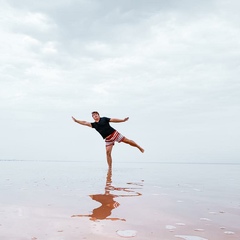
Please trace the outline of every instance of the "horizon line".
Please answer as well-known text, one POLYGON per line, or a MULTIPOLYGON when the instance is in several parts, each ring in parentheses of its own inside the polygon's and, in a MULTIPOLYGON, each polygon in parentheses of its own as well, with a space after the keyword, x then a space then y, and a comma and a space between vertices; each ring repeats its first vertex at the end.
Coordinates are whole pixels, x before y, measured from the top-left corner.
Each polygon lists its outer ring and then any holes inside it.
MULTIPOLYGON (((206 162, 202 161, 198 162, 184 161, 179 162, 169 161, 147 161, 149 162, 143 161, 145 162, 139 161, 129 161, 125 162, 115 161, 115 163, 151 163, 168 164, 210 164, 227 165, 225 164, 234 165, 240 165, 240 162, 206 162)), ((88 161, 88 160, 81 161, 77 160, 33 160, 15 159, 0 159, 0 162, 80 162, 97 162, 96 160, 92 161, 93 160, 88 161)))

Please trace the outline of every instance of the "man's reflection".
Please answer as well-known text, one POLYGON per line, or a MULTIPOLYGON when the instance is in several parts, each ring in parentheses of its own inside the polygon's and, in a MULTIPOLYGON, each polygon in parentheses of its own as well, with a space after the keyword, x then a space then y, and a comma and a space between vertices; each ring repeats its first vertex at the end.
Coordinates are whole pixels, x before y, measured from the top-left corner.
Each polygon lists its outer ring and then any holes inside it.
MULTIPOLYGON (((126 221, 126 220, 122 218, 118 218, 108 217, 110 216, 113 209, 121 205, 116 201, 115 202, 115 198, 120 197, 126 197, 141 196, 142 194, 138 192, 137 192, 133 189, 141 189, 138 187, 129 187, 125 188, 117 187, 112 186, 112 171, 110 168, 107 173, 105 189, 105 193, 103 194, 99 194, 89 195, 92 199, 100 203, 101 205, 100 207, 93 209, 92 214, 87 214, 81 215, 83 214, 77 215, 72 215, 72 217, 89 217, 91 221, 102 220, 117 220, 126 221), (112 194, 111 191, 123 191, 126 193, 124 194, 112 194)), ((136 185, 141 187, 142 186, 142 182, 140 183, 126 183, 129 184, 136 185)))

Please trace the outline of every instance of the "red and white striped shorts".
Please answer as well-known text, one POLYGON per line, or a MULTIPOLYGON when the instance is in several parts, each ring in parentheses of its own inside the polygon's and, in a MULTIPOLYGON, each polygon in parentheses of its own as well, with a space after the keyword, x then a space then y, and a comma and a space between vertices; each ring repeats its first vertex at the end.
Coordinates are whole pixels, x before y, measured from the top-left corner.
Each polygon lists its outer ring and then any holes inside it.
POLYGON ((124 138, 124 136, 117 131, 115 130, 114 132, 105 138, 106 146, 114 145, 114 142, 118 141, 116 142, 120 143, 124 138))

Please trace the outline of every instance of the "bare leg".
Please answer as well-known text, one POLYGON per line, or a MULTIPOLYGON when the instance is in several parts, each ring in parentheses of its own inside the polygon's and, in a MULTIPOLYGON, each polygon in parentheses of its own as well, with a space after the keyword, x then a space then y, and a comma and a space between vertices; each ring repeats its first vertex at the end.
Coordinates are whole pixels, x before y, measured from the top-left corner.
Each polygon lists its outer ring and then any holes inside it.
POLYGON ((137 144, 137 143, 132 140, 128 139, 129 138, 123 137, 125 138, 121 141, 128 144, 134 147, 137 147, 143 154, 144 150, 144 149, 137 144))
POLYGON ((110 146, 106 146, 106 152, 107 162, 110 169, 112 166, 112 159, 111 154, 113 146, 114 145, 108 145, 110 146))

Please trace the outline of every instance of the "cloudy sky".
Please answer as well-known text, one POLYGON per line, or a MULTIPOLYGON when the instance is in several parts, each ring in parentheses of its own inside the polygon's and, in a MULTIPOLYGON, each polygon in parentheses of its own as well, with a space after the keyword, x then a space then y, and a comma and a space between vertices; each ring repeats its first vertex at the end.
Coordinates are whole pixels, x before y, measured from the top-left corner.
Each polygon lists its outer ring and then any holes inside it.
POLYGON ((240 118, 240 17, 239 12, 240 4, 239 0, 204 0, 200 1, 186 0, 123 0, 119 1, 105 0, 54 0, 50 1, 22 0, 2 0, 0 11, 0 130, 1 134, 0 159, 79 161, 105 161, 104 141, 94 129, 78 125, 71 120, 71 115, 82 120, 92 121, 91 111, 96 110, 103 116, 122 118, 129 116, 129 122, 111 124, 127 137, 136 141, 147 151, 143 154, 136 149, 123 144, 116 144, 113 153, 114 161, 205 162, 240 162, 240 151, 239 144, 240 130, 239 126, 240 118))

